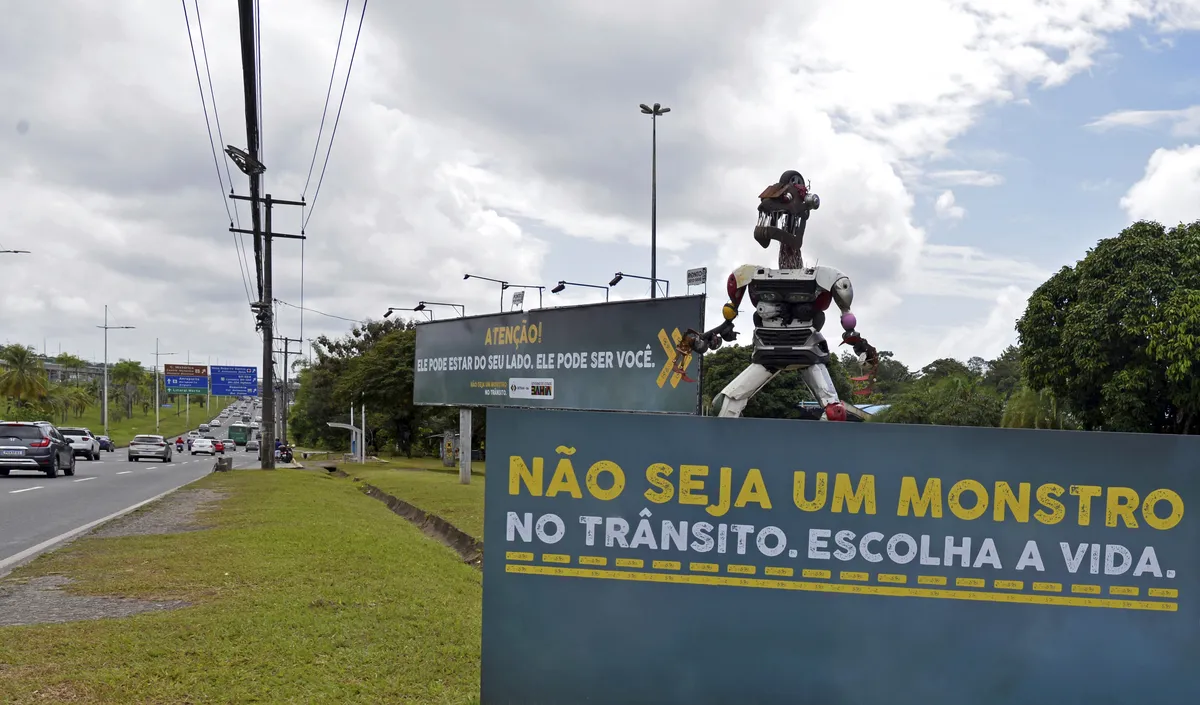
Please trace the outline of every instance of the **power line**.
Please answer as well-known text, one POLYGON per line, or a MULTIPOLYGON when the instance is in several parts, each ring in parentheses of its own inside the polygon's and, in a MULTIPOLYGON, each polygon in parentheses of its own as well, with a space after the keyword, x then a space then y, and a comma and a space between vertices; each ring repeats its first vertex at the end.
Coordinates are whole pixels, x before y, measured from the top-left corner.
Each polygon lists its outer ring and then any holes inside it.
POLYGON ((347 318, 342 315, 336 315, 319 311, 315 308, 306 308, 303 306, 296 306, 295 303, 289 303, 280 299, 276 299, 275 303, 282 303, 283 306, 287 306, 319 315, 324 315, 325 318, 335 318, 339 320, 349 321, 349 323, 366 324, 366 320, 361 320, 354 318, 347 318))
POLYGON ((314 148, 305 184, 302 193, 302 198, 306 196, 315 164, 326 118, 333 85, 335 80, 337 63, 340 55, 340 48, 343 40, 345 23, 348 15, 350 0, 346 0, 337 43, 335 51, 335 55, 328 85, 317 137, 314 144, 314 148))
POLYGON ((313 200, 309 207, 309 212, 302 229, 302 235, 311 217, 314 208, 321 188, 333 145, 352 71, 358 44, 365 17, 365 14, 369 0, 364 0, 362 11, 350 57, 347 73, 331 133, 330 139, 323 165, 314 194, 313 200))
MULTIPOLYGON (((255 71, 257 79, 256 88, 256 107, 261 132, 265 132, 265 125, 263 119, 262 82, 261 57, 261 35, 260 0, 254 0, 253 10, 254 16, 255 52, 255 71)), ((258 159, 265 164, 265 151, 264 142, 260 131, 259 150, 258 159)), ((262 178, 262 189, 266 191, 265 174, 262 178)))
MULTIPOLYGON (((219 116, 219 112, 211 76, 210 62, 207 56, 206 41, 203 30, 202 19, 197 0, 192 0, 197 18, 198 31, 201 41, 202 53, 204 60, 210 99, 214 106, 213 114, 217 129, 217 133, 220 144, 225 144, 219 116)), ((248 303, 252 302, 249 285, 249 271, 244 242, 239 234, 233 233, 233 240, 239 263, 239 271, 248 303)), ((222 160, 225 167, 225 172, 231 193, 233 189, 232 179, 227 160, 222 160)), ((239 210, 235 201, 233 205, 233 216, 240 230, 241 227, 239 210)), ((186 15, 186 0, 182 0, 184 8, 186 15)))
POLYGON ((203 86, 200 75, 197 57, 194 46, 186 4, 186 0, 181 0, 185 18, 185 22, 199 91, 202 102, 202 106, 213 162, 218 176, 221 199, 232 227, 234 220, 225 197, 225 189, 213 139, 212 128, 207 109, 207 102, 204 97, 203 86))

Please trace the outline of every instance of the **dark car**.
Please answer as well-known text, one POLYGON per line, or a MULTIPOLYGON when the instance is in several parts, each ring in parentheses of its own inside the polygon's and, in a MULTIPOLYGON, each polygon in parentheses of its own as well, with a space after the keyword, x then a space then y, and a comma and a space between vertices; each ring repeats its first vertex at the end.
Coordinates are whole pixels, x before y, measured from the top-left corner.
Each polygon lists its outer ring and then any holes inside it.
POLYGON ((115 448, 115 445, 110 437, 102 435, 96 437, 100 445, 101 451, 114 452, 115 448))
POLYGON ((0 476, 7 476, 14 470, 42 472, 51 477, 56 477, 60 471, 69 476, 75 475, 75 452, 70 442, 54 427, 47 424, 23 422, 2 422, 0 426, 0 476))

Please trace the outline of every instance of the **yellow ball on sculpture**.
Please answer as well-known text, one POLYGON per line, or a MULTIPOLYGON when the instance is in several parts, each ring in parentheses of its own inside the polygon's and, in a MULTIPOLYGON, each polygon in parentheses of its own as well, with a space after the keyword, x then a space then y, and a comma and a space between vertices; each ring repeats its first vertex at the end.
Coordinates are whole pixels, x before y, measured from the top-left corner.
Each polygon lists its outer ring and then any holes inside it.
POLYGON ((723 316, 726 321, 731 321, 737 316, 737 311, 735 307, 730 303, 726 303, 723 307, 723 316))

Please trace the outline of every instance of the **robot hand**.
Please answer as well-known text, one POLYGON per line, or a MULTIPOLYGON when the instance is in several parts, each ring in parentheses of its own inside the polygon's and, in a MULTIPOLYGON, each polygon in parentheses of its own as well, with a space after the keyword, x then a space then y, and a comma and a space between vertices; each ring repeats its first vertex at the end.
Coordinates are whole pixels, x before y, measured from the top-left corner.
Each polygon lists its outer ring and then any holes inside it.
POLYGON ((737 333, 734 329, 732 321, 725 321, 720 325, 703 333, 690 329, 685 332, 676 348, 680 355, 687 355, 694 352, 702 354, 709 351, 719 349, 724 341, 736 340, 737 333))
POLYGON ((879 363, 879 359, 877 351, 869 342, 854 330, 848 330, 843 333, 843 344, 849 344, 859 357, 860 362, 867 365, 872 368, 877 367, 879 363))

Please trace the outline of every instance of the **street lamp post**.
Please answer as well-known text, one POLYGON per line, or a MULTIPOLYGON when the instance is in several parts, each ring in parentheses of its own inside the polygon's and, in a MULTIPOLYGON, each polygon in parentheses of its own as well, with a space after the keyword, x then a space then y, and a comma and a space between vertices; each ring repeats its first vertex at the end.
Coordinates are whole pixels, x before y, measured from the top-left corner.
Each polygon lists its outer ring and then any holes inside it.
POLYGON ((568 286, 574 286, 601 289, 605 291, 605 302, 609 302, 609 291, 610 287, 601 285, 597 285, 560 280, 556 286, 551 291, 551 293, 556 294, 560 293, 568 286))
MULTIPOLYGON (((658 117, 670 112, 670 108, 662 106, 658 103, 654 103, 652 107, 645 104, 639 106, 642 113, 651 116, 652 122, 652 211, 651 234, 651 280, 655 279, 657 274, 656 263, 656 171, 657 163, 656 140, 656 121, 658 117)), ((656 298, 657 290, 652 288, 651 298, 656 298)))
POLYGON ((665 294, 669 299, 669 280, 661 279, 639 275, 631 274, 620 272, 616 272, 609 284, 610 287, 615 287, 624 277, 633 278, 652 282, 652 298, 657 298, 653 294, 656 292, 658 283, 663 283, 665 286, 665 294))
POLYGON ((103 374, 102 409, 102 421, 104 429, 104 434, 108 436, 108 392, 109 386, 108 377, 107 336, 109 330, 122 329, 134 329, 134 326, 108 326, 108 306, 105 304, 104 325, 98 327, 104 329, 104 351, 103 374))
POLYGON ((155 362, 155 366, 154 370, 155 376, 155 397, 156 419, 156 433, 159 433, 160 419, 160 402, 159 389, 160 385, 159 380, 159 358, 162 356, 169 356, 177 353, 171 352, 159 352, 159 339, 156 337, 155 362))
MULTIPOLYGON (((416 312, 418 311, 429 315, 431 321, 434 319, 433 315, 431 311, 427 310, 422 306, 415 307, 389 307, 383 315, 384 318, 388 318, 394 311, 411 311, 416 312)), ((312 342, 312 339, 307 339, 311 342, 312 342)))
POLYGON ((508 282, 492 278, 469 274, 464 274, 463 279, 465 280, 473 278, 500 284, 501 288, 500 305, 500 310, 503 311, 504 307, 504 291, 510 286, 508 282))
POLYGON ((438 306, 451 307, 457 312, 460 317, 465 317, 465 305, 453 303, 420 301, 414 310, 421 311, 426 311, 428 306, 438 306))

